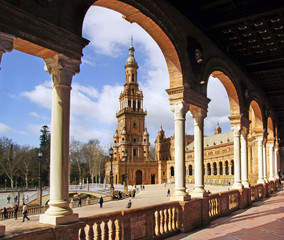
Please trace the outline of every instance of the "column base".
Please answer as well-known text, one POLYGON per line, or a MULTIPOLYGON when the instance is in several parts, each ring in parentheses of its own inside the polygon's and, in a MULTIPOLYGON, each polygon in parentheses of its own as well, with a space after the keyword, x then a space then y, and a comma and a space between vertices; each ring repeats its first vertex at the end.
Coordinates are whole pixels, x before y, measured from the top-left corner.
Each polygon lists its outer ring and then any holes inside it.
POLYGON ((264 178, 264 182, 267 183, 268 183, 268 182, 267 178, 264 178))
POLYGON ((0 237, 5 235, 5 226, 1 225, 0 226, 0 237))
POLYGON ((257 184, 265 184, 265 183, 264 179, 258 179, 257 182, 257 184))
POLYGON ((243 187, 246 188, 250 188, 250 184, 247 182, 242 182, 243 187))
POLYGON ((51 216, 44 214, 40 215, 39 223, 50 224, 55 226, 57 225, 61 225, 70 223, 79 221, 79 217, 78 214, 76 214, 72 213, 74 214, 63 216, 51 216))
POLYGON ((208 194, 202 186, 202 188, 200 187, 196 187, 195 185, 195 188, 193 192, 191 194, 192 198, 200 198, 207 197, 208 195, 208 194))
POLYGON ((234 182, 234 184, 233 184, 231 189, 237 190, 235 189, 239 190, 237 189, 242 189, 245 187, 241 184, 243 183, 238 183, 234 182))
POLYGON ((269 177, 269 181, 274 181, 276 179, 273 177, 269 177))
POLYGON ((179 195, 174 195, 170 196, 170 201, 190 201, 191 200, 191 196, 189 195, 183 195, 185 196, 179 195))

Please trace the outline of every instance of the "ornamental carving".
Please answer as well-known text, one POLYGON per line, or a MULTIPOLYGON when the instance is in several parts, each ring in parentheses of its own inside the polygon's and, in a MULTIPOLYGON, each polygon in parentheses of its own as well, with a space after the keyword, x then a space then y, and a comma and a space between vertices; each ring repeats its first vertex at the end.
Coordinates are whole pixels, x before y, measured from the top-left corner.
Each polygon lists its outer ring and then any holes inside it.
POLYGON ((81 61, 74 59, 73 59, 62 54, 58 54, 50 58, 44 59, 45 63, 45 70, 51 74, 52 76, 53 85, 56 87, 59 86, 64 86, 69 87, 71 86, 72 78, 75 74, 79 73, 81 61))
MULTIPOLYGON (((13 49, 13 43, 15 39, 15 36, 9 34, 3 33, 0 32, 0 64, 1 66, 1 61, 3 53, 7 52, 11 52, 13 49)), ((0 69, 1 71, 1 67, 0 69)))

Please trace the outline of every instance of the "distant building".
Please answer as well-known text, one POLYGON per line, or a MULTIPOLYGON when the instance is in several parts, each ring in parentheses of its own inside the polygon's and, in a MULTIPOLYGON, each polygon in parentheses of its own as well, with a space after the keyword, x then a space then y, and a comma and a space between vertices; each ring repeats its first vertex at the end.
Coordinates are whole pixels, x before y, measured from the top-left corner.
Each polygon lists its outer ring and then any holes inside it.
MULTIPOLYGON (((204 177, 205 184, 218 184, 224 185, 233 183, 234 175, 234 153, 233 132, 231 131, 223 133, 218 122, 213 135, 204 137, 204 177)), ((155 157, 158 164, 158 182, 161 183, 166 182, 171 183, 175 181, 175 174, 174 167, 175 169, 174 148, 174 136, 166 138, 164 130, 161 127, 155 142, 155 157)), ((187 183, 194 183, 194 135, 186 135, 185 142, 186 180, 187 183)))
MULTIPOLYGON (((143 94, 139 87, 137 79, 137 72, 138 66, 134 56, 134 48, 132 43, 129 49, 129 56, 125 65, 125 78, 124 89, 119 98, 120 108, 116 115, 118 124, 118 126, 113 137, 113 180, 114 184, 124 184, 125 174, 125 158, 123 157, 125 152, 127 153, 126 165, 127 181, 127 185, 153 184, 157 183, 157 161, 150 161, 149 154, 149 148, 150 144, 149 139, 149 135, 145 126, 145 117, 147 112, 143 110, 143 94)), ((106 179, 106 183, 110 183, 110 162, 108 158, 105 165, 106 179)))

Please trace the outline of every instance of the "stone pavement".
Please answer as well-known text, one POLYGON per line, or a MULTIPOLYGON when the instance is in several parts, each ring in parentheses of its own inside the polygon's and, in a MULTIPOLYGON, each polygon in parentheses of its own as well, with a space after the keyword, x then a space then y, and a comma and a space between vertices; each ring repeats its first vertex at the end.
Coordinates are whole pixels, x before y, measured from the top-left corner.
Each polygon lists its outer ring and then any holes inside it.
MULTIPOLYGON (((170 239, 181 239, 188 236, 192 239, 248 239, 246 238, 241 238, 242 234, 241 229, 245 229, 248 233, 253 233, 254 224, 260 224, 257 231, 262 231, 266 234, 275 234, 276 238, 269 237, 271 238, 268 240, 277 239, 284 239, 284 235, 283 231, 284 227, 284 191, 275 194, 267 200, 254 203, 254 207, 250 209, 236 211, 239 214, 249 214, 248 216, 244 215, 238 215, 234 213, 225 218, 220 218, 212 222, 208 230, 214 231, 212 227, 216 227, 221 226, 211 235, 207 235, 206 230, 201 230, 200 233, 205 234, 200 237, 196 237, 199 232, 193 233, 189 236, 188 234, 182 234, 170 239), (239 237, 232 238, 230 234, 234 234, 239 237), (259 221, 258 217, 265 218, 259 221), (228 224, 233 224, 232 226, 226 227, 228 224), (282 226, 279 230, 279 223, 282 226), (242 221, 239 226, 239 221, 242 221)), ((135 198, 131 198, 133 203, 132 208, 144 207, 170 201, 166 196, 167 189, 170 188, 172 194, 174 191, 174 184, 168 184, 165 188, 162 184, 156 185, 146 185, 144 190, 137 194, 135 198)), ((49 225, 38 223, 39 215, 34 215, 30 217, 30 221, 25 221, 23 224, 21 216, 16 220, 12 219, 0 221, 0 225, 6 225, 6 235, 33 230, 51 227, 49 225)), ((80 217, 92 216, 97 214, 110 212, 125 209, 128 199, 104 202, 103 208, 99 208, 99 204, 73 209, 74 212, 79 214, 80 217)), ((221 187, 208 185, 205 188, 213 193, 228 190, 228 187, 221 187)), ((188 185, 189 192, 193 191, 193 185, 188 185)))
MULTIPOLYGON (((172 194, 174 191, 174 184, 168 184, 165 188, 163 184, 157 184, 155 185, 145 185, 145 189, 137 194, 135 198, 130 198, 132 201, 132 208, 144 207, 167 202, 169 201, 169 197, 166 197, 167 189, 170 188, 172 194)), ((6 225, 6 234, 19 233, 23 231, 28 231, 32 229, 36 229, 49 227, 51 225, 42 224, 38 222, 39 218, 39 215, 33 215, 29 217, 31 221, 26 221, 22 223, 22 218, 20 215, 17 220, 12 219, 0 221, 0 225, 6 225)), ((78 208, 74 208, 73 211, 79 214, 79 217, 85 217, 92 216, 98 214, 116 211, 125 209, 128 201, 128 197, 127 199, 106 202, 103 204, 103 208, 99 208, 99 204, 78 208)), ((228 190, 228 187, 222 186, 213 186, 209 185, 204 187, 209 190, 213 193, 228 190)), ((190 192, 192 191, 194 186, 192 184, 187 186, 190 192)))
POLYGON ((260 240, 264 239, 275 240, 284 240, 284 196, 283 185, 281 191, 274 193, 268 198, 263 201, 255 202, 251 208, 247 209, 239 210, 226 217, 219 218, 211 222, 209 226, 187 234, 180 234, 167 239, 171 240, 183 239, 206 240, 212 239, 217 240, 229 239, 238 240, 260 240))

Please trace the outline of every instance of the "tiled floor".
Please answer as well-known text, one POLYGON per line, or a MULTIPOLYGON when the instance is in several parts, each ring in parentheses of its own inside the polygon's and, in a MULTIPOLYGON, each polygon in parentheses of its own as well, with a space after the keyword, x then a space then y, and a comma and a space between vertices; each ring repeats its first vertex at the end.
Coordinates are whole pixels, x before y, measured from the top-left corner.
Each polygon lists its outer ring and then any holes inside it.
POLYGON ((284 240, 284 191, 282 190, 263 201, 255 202, 251 208, 237 211, 229 216, 219 218, 211 222, 207 228, 201 229, 191 233, 184 234, 180 234, 170 238, 170 240, 185 239, 202 239, 207 240, 211 239, 218 240, 224 239, 243 240, 249 239, 250 240, 260 240, 264 239, 269 240, 284 240))

